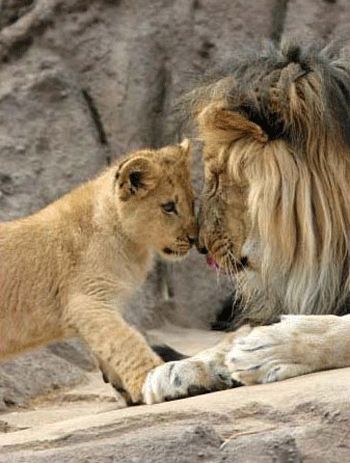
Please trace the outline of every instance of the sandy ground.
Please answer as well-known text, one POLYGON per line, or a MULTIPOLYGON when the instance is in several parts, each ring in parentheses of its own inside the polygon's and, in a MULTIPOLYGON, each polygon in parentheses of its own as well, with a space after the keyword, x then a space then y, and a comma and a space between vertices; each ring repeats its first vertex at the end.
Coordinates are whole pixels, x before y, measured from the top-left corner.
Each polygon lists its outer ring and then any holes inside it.
MULTIPOLYGON (((350 369, 343 369, 309 375, 275 384, 245 387, 152 406, 141 406, 126 408, 122 400, 116 397, 111 387, 103 383, 99 372, 87 373, 84 383, 74 388, 59 391, 33 400, 28 408, 14 408, 0 416, 0 463, 23 462, 97 462, 144 463, 177 462, 181 463, 204 462, 345 462, 350 461, 350 369)), ((171 345, 189 354, 214 344, 221 337, 221 333, 179 330, 168 326, 166 335, 171 345)))

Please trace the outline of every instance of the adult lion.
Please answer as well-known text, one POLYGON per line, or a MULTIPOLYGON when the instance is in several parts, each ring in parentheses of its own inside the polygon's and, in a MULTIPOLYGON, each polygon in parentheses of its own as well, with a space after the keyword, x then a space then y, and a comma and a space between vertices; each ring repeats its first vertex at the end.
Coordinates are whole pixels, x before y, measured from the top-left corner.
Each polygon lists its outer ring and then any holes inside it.
POLYGON ((350 273, 350 58, 336 43, 322 49, 310 47, 304 49, 292 43, 285 43, 280 47, 270 46, 264 50, 237 58, 219 78, 200 88, 191 95, 191 104, 204 142, 205 184, 200 213, 200 250, 208 255, 209 262, 223 270, 231 276, 243 302, 245 318, 259 325, 274 322, 284 315, 279 323, 252 328, 247 325, 231 335, 220 345, 195 357, 159 367, 148 378, 148 401, 159 402, 164 396, 178 397, 189 392, 229 387, 233 378, 244 384, 271 382, 319 370, 350 366, 350 317, 349 313, 350 273))

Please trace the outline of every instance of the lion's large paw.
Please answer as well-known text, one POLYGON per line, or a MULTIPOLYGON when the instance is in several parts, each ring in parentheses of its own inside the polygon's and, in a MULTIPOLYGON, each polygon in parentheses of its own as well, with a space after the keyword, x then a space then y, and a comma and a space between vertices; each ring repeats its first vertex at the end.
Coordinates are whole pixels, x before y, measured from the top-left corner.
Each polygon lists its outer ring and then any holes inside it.
POLYGON ((281 322, 273 325, 254 328, 247 336, 239 337, 235 339, 231 350, 227 355, 226 360, 226 364, 231 373, 233 379, 243 384, 267 383, 281 380, 309 373, 318 369, 313 357, 312 359, 308 353, 310 346, 310 335, 305 328, 300 330, 300 320, 296 317, 289 317, 283 318, 281 322))
POLYGON ((152 404, 196 395, 208 392, 230 388, 233 384, 230 373, 227 368, 222 365, 216 365, 211 362, 207 363, 193 358, 179 361, 170 362, 156 368, 149 373, 143 388, 143 396, 145 404, 152 404))

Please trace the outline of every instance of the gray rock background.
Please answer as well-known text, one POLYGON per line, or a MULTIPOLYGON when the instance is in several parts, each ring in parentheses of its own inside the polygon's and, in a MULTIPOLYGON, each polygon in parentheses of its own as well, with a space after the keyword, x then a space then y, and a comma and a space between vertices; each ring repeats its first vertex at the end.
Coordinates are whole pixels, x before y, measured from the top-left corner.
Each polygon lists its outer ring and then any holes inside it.
POLYGON ((349 440, 350 410, 348 389, 350 369, 340 369, 332 371, 322 372, 277 383, 239 388, 152 406, 129 407, 124 410, 107 400, 106 392, 99 391, 99 401, 90 402, 92 398, 86 390, 71 390, 69 395, 61 398, 61 408, 56 398, 55 409, 50 401, 36 403, 36 408, 27 412, 7 414, 0 419, 0 463, 175 463, 347 463, 350 458, 350 444, 349 440))
MULTIPOLYGON (((61 0, 0 0, 0 220, 9 220, 35 211, 95 174, 123 153, 144 146, 156 147, 179 140, 183 135, 192 133, 175 110, 177 99, 207 70, 228 60, 231 54, 243 47, 252 46, 264 39, 280 40, 283 34, 326 40, 335 34, 347 34, 350 20, 350 4, 348 0, 61 0)), ((207 326, 220 308, 221 303, 230 290, 224 281, 218 287, 216 275, 208 270, 202 258, 194 254, 185 263, 171 268, 159 263, 147 283, 147 290, 136 295, 129 312, 130 320, 144 327, 152 327, 167 318, 182 324, 200 327, 207 326)), ((5 398, 1 403, 22 403, 22 399, 31 395, 26 388, 28 381, 44 384, 50 377, 18 375, 14 370, 22 371, 22 359, 0 369, 0 407, 2 394, 5 398), (12 396, 7 400, 11 376, 15 379, 19 391, 18 400, 12 396)), ((47 366, 49 355, 54 365, 58 357, 67 360, 59 348, 55 353, 47 349, 29 364, 47 366)), ((201 168, 199 153, 196 149, 194 164, 194 179, 196 187, 200 192, 201 168)), ((68 384, 77 380, 82 371, 73 371, 78 365, 72 360, 68 384)), ((35 394, 42 390, 35 384, 35 394)))

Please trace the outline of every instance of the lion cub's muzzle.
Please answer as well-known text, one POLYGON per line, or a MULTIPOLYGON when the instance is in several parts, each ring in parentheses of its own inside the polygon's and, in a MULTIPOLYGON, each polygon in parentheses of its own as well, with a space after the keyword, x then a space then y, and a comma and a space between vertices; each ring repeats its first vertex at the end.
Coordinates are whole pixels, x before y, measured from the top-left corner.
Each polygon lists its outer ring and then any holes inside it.
POLYGON ((192 247, 193 245, 197 243, 197 237, 193 235, 189 236, 188 235, 186 239, 177 239, 173 246, 165 247, 162 251, 164 255, 170 258, 182 258, 186 256, 192 247))

